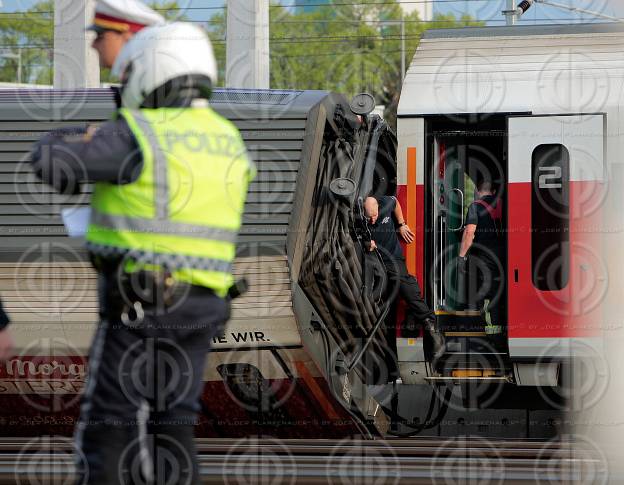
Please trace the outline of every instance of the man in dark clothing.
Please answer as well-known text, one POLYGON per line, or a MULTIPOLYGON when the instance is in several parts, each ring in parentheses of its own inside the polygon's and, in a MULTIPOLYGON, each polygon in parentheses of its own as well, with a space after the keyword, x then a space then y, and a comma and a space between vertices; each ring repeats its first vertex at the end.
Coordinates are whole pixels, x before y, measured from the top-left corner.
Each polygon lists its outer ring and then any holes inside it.
POLYGON ((477 198, 469 207, 466 220, 466 224, 459 253, 460 263, 460 271, 467 273, 468 254, 469 250, 471 259, 470 272, 476 281, 476 288, 469 288, 468 297, 468 304, 473 305, 485 313, 490 312, 490 322, 485 331, 489 334, 499 334, 502 330, 502 313, 501 302, 504 293, 503 260, 503 246, 500 231, 502 216, 502 205, 492 190, 492 183, 488 180, 482 180, 477 187, 477 198), (485 309, 485 300, 490 301, 485 309))
POLYGON ((408 318, 414 323, 422 324, 427 332, 431 335, 435 361, 441 357, 445 350, 443 334, 437 329, 435 316, 422 298, 417 279, 408 272, 403 253, 397 234, 397 224, 398 232, 407 244, 411 244, 414 240, 414 235, 404 220, 402 209, 396 197, 383 196, 378 198, 368 197, 365 201, 364 207, 369 224, 369 230, 371 234, 371 250, 378 250, 387 272, 389 293, 393 295, 398 294, 406 302, 408 309, 408 318))

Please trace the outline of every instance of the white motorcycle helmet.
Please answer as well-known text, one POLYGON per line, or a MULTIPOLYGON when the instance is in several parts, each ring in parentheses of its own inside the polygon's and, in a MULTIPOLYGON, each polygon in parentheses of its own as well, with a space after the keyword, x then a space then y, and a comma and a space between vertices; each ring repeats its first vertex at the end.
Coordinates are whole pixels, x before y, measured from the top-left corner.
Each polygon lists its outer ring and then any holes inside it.
POLYGON ((112 68, 112 75, 122 81, 121 99, 123 107, 131 109, 138 109, 150 94, 167 83, 177 78, 195 76, 208 78, 213 87, 217 81, 217 65, 210 40, 202 29, 190 23, 177 22, 169 24, 154 26, 145 28, 138 33, 123 47, 112 68))

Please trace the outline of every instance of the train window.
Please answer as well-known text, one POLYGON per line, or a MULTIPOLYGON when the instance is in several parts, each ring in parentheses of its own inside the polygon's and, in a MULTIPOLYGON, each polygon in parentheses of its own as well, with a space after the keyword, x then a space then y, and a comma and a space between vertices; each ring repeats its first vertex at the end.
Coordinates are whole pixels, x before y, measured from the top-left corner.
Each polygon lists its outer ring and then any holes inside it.
POLYGON ((532 155, 532 192, 531 207, 532 227, 531 236, 532 276, 533 286, 542 291, 555 291, 563 289, 568 284, 569 274, 569 171, 570 159, 568 149, 560 144, 545 144, 536 147, 532 155))

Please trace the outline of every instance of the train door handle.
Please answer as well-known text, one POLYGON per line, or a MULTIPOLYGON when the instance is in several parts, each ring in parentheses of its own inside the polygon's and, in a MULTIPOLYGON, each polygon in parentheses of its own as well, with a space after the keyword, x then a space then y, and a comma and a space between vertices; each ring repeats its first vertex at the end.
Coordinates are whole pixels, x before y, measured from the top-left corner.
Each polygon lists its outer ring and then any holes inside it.
POLYGON ((464 194, 463 191, 458 188, 455 188, 451 189, 451 192, 455 191, 459 193, 461 197, 461 220, 460 225, 456 228, 450 228, 451 231, 457 231, 461 230, 464 224, 464 213, 463 208, 465 200, 464 194))
POLYGON ((519 282, 519 271, 516 267, 516 269, 514 269, 514 282, 517 283, 519 282))

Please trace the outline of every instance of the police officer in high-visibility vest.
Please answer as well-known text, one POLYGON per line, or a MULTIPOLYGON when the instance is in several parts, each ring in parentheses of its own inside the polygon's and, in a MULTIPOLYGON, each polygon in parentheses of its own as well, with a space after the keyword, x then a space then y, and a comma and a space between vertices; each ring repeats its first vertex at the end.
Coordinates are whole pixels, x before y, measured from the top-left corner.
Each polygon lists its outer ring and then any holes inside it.
POLYGON ((123 483, 198 483, 193 428, 197 417, 205 357, 213 339, 229 317, 229 292, 233 286, 232 267, 248 184, 256 174, 237 128, 206 105, 218 73, 211 44, 200 28, 183 22, 143 29, 124 47, 113 68, 122 81, 122 104, 115 119, 104 124, 94 133, 71 137, 66 130, 44 136, 31 155, 35 172, 63 193, 77 193, 81 181, 96 181, 86 242, 100 279, 100 322, 89 354, 89 376, 85 387, 76 437, 80 483, 106 484, 123 483), (145 449, 149 450, 152 459, 145 460, 145 449), (146 434, 138 431, 145 422, 146 434))

